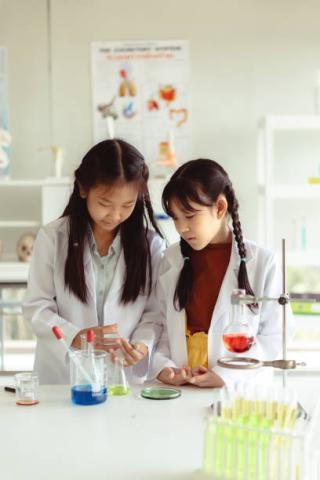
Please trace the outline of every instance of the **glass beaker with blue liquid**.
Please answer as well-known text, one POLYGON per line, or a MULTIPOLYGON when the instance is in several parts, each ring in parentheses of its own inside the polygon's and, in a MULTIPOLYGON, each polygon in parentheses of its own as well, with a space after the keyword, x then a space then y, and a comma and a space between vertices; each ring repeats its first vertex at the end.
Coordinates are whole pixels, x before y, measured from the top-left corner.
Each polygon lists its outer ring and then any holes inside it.
POLYGON ((107 397, 107 381, 106 358, 106 352, 101 350, 81 351, 72 352, 70 360, 71 392, 71 399, 74 404, 81 405, 94 405, 106 401, 107 397))

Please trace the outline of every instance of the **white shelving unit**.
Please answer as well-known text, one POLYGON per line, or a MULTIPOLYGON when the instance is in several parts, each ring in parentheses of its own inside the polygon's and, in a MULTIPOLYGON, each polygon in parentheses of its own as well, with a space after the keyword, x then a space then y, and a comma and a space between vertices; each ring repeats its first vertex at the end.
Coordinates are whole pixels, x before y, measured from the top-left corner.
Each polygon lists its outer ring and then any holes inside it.
MULTIPOLYGON (((11 229, 18 230, 31 229, 35 231, 42 225, 47 223, 60 216, 71 192, 71 179, 68 177, 61 178, 49 177, 43 180, 33 179, 28 179, 6 180, 0 181, 0 193, 2 202, 7 196, 7 192, 14 192, 15 196, 21 204, 19 217, 13 219, 9 219, 7 214, 5 219, 0 217, 0 228, 3 234, 11 229), (40 205, 37 213, 25 211, 24 202, 30 193, 31 189, 35 190, 39 196, 40 205)), ((15 269, 14 264, 16 263, 18 270, 20 262, 9 262, 2 258, 0 260, 0 278, 2 275, 1 270, 9 272, 9 267, 15 269)), ((10 215, 10 205, 4 205, 10 215)), ((0 239, 3 237, 0 232, 0 239)))
POLYGON ((6 283, 13 284, 26 283, 28 279, 29 267, 29 263, 19 262, 0 262, 0 285, 6 283))
MULTIPOLYGON (((306 178, 300 180, 295 184, 290 183, 286 184, 275 182, 275 176, 276 170, 281 162, 281 158, 275 158, 275 135, 279 132, 289 132, 294 136, 295 132, 308 131, 319 131, 319 144, 320 142, 320 115, 268 115, 259 123, 258 142, 258 182, 259 204, 259 242, 264 245, 275 249, 279 249, 279 245, 274 244, 275 234, 276 228, 283 227, 275 224, 276 210, 282 200, 290 203, 286 213, 290 216, 296 205, 312 200, 320 205, 320 185, 311 185, 306 182, 306 178)), ((288 248, 288 262, 298 265, 311 265, 320 264, 320 232, 319 235, 319 249, 314 249, 311 251, 307 248, 303 250, 291 251, 288 248)), ((292 232, 284 231, 281 234, 288 238, 292 232)), ((318 218, 320 231, 320 215, 318 218)), ((318 221, 315 217, 314 222, 318 221)), ((308 211, 307 205, 305 210, 308 211)))
POLYGON ((0 182, 0 239, 5 239, 6 243, 4 249, 7 255, 0 258, 0 369, 12 370, 21 369, 19 362, 23 362, 24 368, 32 368, 34 344, 35 340, 20 341, 4 342, 4 335, 5 315, 9 312, 14 316, 21 313, 21 293, 16 297, 6 296, 5 291, 9 289, 24 289, 27 283, 29 271, 29 264, 10 260, 15 258, 15 247, 17 239, 22 233, 29 230, 36 232, 40 226, 58 218, 61 214, 71 193, 71 178, 48 178, 43 180, 22 179, 18 180, 4 180, 0 182), (19 348, 19 356, 13 350, 19 348))
POLYGON ((28 221, 18 220, 16 221, 0 221, 0 228, 26 228, 31 227, 29 228, 38 227, 40 224, 40 222, 34 221, 28 221))
MULTIPOLYGON (((312 167, 315 159, 320 158, 320 115, 268 115, 259 123, 258 142, 258 166, 259 224, 259 243, 279 252, 281 247, 281 238, 286 238, 286 263, 288 267, 288 272, 298 272, 298 278, 303 278, 305 272, 314 272, 316 268, 320 267, 320 217, 319 213, 320 199, 320 185, 307 183, 307 178, 315 173, 312 167)), ((320 345, 320 314, 304 315, 298 312, 295 316, 295 335, 289 345, 290 357, 307 363, 307 369, 318 371, 319 367, 318 361, 320 345)), ((304 281, 308 285, 308 277, 304 281)))
MULTIPOLYGON (((276 185, 269 185, 268 192, 271 198, 276 199, 320 199, 320 185, 291 185, 280 184, 276 185)), ((265 194, 266 190, 266 186, 259 185, 259 193, 265 194)))

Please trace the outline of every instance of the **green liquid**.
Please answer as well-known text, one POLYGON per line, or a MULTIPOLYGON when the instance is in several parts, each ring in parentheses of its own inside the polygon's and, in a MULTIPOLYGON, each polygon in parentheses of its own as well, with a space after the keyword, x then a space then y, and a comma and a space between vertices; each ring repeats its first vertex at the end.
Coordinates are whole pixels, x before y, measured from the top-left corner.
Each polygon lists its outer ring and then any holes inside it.
POLYGON ((119 396, 126 395, 130 393, 130 388, 127 387, 122 385, 110 385, 108 388, 108 394, 112 396, 119 396))

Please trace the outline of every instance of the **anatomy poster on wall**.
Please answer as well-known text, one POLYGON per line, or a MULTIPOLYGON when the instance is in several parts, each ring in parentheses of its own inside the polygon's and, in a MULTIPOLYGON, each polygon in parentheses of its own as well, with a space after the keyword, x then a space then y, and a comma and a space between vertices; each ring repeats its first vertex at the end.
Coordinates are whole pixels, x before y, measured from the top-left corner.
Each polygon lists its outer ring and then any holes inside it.
POLYGON ((141 150, 150 166, 152 171, 156 173, 160 169, 173 168, 189 159, 190 125, 189 78, 189 47, 187 41, 129 41, 125 42, 96 42, 92 44, 92 89, 93 111, 93 129, 94 143, 115 136, 128 141, 141 150))
POLYGON ((7 49, 4 47, 0 47, 0 180, 5 179, 9 177, 9 168, 10 164, 9 155, 9 147, 11 142, 11 138, 9 133, 8 126, 9 121, 8 120, 9 115, 8 110, 8 82, 7 71, 8 73, 7 64, 7 49))

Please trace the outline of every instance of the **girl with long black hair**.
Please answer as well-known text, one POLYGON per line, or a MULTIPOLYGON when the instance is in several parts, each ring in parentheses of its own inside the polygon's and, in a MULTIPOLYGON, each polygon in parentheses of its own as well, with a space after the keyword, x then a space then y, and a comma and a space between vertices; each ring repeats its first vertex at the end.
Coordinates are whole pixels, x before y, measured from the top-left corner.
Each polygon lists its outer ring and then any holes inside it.
POLYGON ((24 309, 25 316, 30 322, 37 339, 35 369, 39 374, 41 383, 68 383, 68 365, 63 351, 51 332, 52 325, 59 326, 69 346, 76 349, 81 347, 81 336, 91 327, 102 341, 96 347, 109 350, 110 346, 103 338, 105 334, 113 333, 119 336, 115 346, 122 349, 125 365, 135 366, 134 371, 140 376, 146 375, 149 355, 156 337, 155 326, 148 322, 140 323, 143 313, 152 308, 151 292, 165 245, 155 221, 147 185, 149 172, 143 157, 136 148, 122 140, 114 139, 101 142, 90 149, 75 172, 73 191, 61 218, 39 229, 34 248, 24 309))
MULTIPOLYGON (((239 207, 234 188, 226 171, 217 162, 206 159, 199 159, 185 163, 173 175, 163 191, 163 208, 172 217, 181 243, 170 246, 167 250, 160 268, 156 292, 160 309, 155 321, 164 329, 153 358, 153 375, 165 383, 177 385, 188 383, 201 387, 221 387, 229 379, 246 378, 244 372, 217 367, 218 358, 230 355, 223 342, 223 332, 230 320, 231 296, 234 289, 241 289, 250 295, 278 297, 281 293, 281 277, 274 254, 244 239, 238 211, 239 207)), ((281 351, 281 307, 274 303, 252 304, 245 308, 248 321, 255 343, 247 355, 259 359, 276 359, 281 351)))

